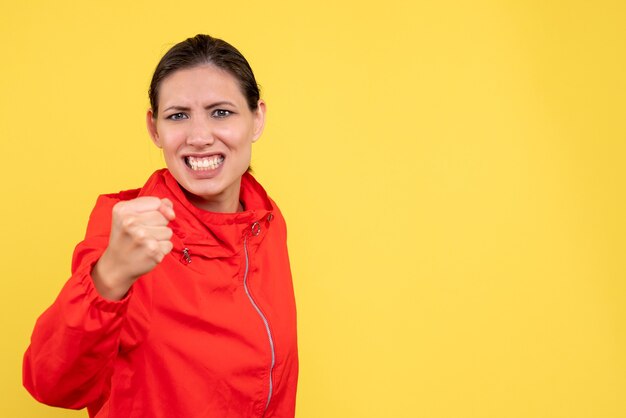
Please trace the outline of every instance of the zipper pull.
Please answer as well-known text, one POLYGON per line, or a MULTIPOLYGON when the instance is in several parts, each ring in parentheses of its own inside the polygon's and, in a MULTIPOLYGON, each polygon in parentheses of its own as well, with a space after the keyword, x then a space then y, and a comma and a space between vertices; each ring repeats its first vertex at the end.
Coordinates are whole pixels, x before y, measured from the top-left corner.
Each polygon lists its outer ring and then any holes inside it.
POLYGON ((180 260, 181 262, 186 264, 190 264, 192 260, 191 259, 188 248, 184 248, 182 252, 182 255, 180 260))

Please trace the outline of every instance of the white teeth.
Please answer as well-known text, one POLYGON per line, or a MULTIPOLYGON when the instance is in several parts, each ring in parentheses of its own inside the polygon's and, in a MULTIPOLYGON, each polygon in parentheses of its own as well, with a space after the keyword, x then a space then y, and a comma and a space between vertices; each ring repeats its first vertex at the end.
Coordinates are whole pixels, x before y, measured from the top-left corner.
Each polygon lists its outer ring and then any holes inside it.
POLYGON ((217 168, 224 162, 224 157, 220 155, 208 157, 191 157, 193 156, 186 157, 186 161, 188 165, 191 169, 195 171, 208 170, 212 170, 217 168))

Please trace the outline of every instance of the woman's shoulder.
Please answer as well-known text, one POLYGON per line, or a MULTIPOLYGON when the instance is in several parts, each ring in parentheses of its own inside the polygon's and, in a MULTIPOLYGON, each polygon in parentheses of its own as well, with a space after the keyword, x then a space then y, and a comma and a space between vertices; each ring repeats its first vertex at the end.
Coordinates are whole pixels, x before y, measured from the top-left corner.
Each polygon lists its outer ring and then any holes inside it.
POLYGON ((122 201, 132 200, 138 196, 141 190, 140 187, 136 189, 126 190, 115 193, 100 194, 90 215, 86 233, 87 237, 92 236, 109 235, 113 208, 116 204, 122 201))
POLYGON ((154 183, 158 183, 159 178, 162 174, 163 170, 159 170, 152 174, 144 186, 140 188, 125 190, 114 193, 108 193, 99 195, 90 215, 86 233, 86 237, 93 236, 109 235, 113 208, 117 203, 134 199, 145 193, 146 188, 150 189, 154 187, 154 183))

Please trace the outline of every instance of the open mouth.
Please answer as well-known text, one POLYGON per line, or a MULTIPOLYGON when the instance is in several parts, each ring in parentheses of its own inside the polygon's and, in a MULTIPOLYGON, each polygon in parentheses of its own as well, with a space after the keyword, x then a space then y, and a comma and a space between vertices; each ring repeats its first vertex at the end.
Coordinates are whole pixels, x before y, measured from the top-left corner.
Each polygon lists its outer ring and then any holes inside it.
POLYGON ((223 155, 211 155, 213 156, 201 157, 188 156, 184 158, 185 163, 188 167, 194 171, 205 171, 217 169, 221 165, 225 159, 223 155))

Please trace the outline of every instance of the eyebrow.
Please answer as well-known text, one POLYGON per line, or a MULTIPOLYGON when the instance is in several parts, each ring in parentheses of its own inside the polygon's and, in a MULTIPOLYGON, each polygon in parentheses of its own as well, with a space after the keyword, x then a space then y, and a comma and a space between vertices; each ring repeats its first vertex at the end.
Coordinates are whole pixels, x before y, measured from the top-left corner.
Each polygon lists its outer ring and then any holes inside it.
MULTIPOLYGON (((236 107, 234 103, 227 101, 220 101, 211 104, 204 107, 205 110, 209 110, 214 108, 217 107, 227 105, 234 107, 236 107)), ((189 111, 192 109, 189 107, 177 105, 172 105, 174 106, 170 106, 163 110, 165 112, 173 110, 180 111, 189 111)))

